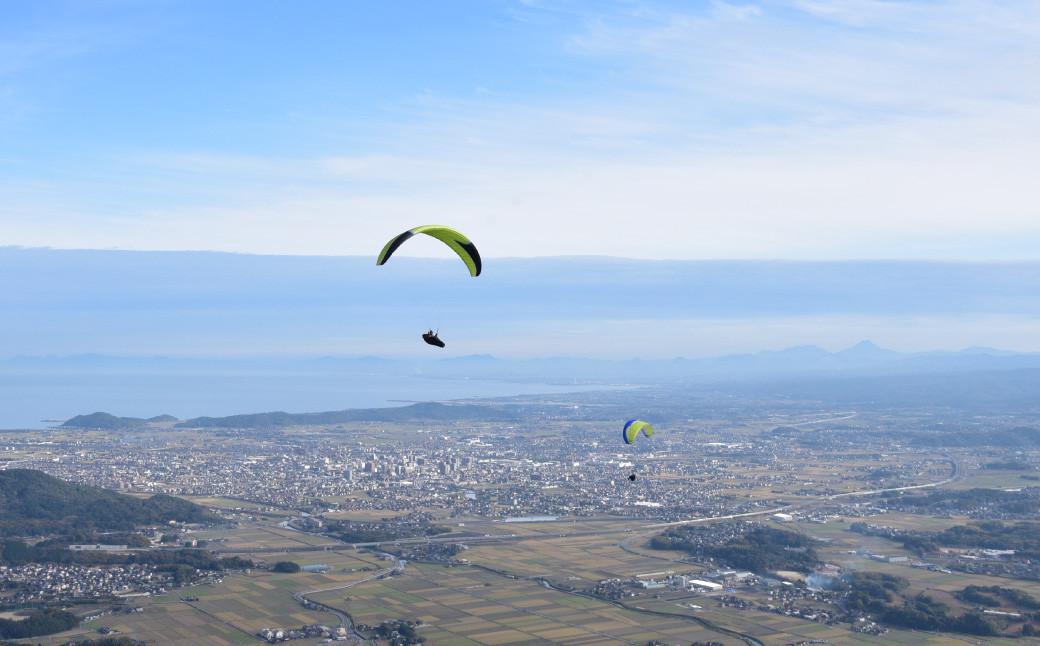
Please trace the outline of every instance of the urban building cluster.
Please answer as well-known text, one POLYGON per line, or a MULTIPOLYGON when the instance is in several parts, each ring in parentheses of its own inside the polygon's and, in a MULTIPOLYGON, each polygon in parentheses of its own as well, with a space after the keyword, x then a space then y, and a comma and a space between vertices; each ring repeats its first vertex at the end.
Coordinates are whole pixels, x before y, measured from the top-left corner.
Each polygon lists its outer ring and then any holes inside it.
POLYGON ((0 458, 15 466, 37 469, 67 480, 127 492, 232 498, 273 508, 406 511, 449 507, 453 512, 491 518, 530 515, 589 516, 605 514, 643 519, 673 520, 759 511, 802 499, 839 494, 877 476, 881 466, 891 482, 903 483, 930 478, 931 471, 949 467, 937 459, 915 459, 877 452, 869 441, 860 442, 854 451, 845 451, 844 440, 807 451, 771 434, 689 427, 673 429, 637 446, 625 446, 615 435, 594 425, 539 421, 529 430, 512 426, 478 424, 409 429, 405 441, 375 424, 353 428, 288 429, 276 432, 157 429, 122 433, 117 432, 57 430, 45 433, 0 435, 0 458), (829 465, 830 470, 806 472, 806 465, 829 465))
POLYGON ((166 572, 158 572, 154 566, 133 564, 105 566, 94 566, 51 564, 29 564, 13 567, 0 565, 0 580, 8 583, 15 592, 11 594, 0 594, 0 604, 28 604, 38 602, 67 601, 120 595, 129 596, 136 595, 163 594, 171 584, 171 575, 166 572))

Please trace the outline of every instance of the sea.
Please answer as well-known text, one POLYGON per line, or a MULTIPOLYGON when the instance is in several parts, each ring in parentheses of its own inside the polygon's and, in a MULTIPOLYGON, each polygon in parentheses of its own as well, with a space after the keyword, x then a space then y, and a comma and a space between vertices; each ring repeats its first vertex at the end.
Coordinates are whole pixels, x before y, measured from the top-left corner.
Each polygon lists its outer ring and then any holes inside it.
POLYGON ((402 406, 417 402, 491 398, 586 391, 604 388, 592 386, 406 375, 339 373, 327 371, 234 370, 217 372, 159 373, 148 371, 18 371, 8 369, 0 371, 0 429, 41 429, 58 426, 61 422, 77 415, 104 412, 123 417, 149 418, 166 414, 182 419, 280 411, 295 413, 402 406))

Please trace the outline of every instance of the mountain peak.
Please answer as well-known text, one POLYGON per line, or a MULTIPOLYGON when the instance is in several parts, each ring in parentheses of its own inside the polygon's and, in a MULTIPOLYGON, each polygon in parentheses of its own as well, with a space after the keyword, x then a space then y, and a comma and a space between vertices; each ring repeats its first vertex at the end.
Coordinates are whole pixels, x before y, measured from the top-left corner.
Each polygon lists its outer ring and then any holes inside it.
POLYGON ((845 350, 835 353, 838 356, 857 359, 891 359, 903 356, 902 353, 892 350, 882 348, 868 340, 864 340, 845 350))

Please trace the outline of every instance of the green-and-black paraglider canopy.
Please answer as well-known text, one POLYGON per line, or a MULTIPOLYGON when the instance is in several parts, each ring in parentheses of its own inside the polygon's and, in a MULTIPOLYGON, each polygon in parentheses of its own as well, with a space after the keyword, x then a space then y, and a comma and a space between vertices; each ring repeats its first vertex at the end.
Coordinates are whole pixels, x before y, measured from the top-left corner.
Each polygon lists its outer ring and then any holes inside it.
MULTIPOLYGON (((423 225, 411 229, 396 236, 386 243, 382 249, 377 259, 377 265, 384 265, 397 249, 417 234, 425 234, 442 242, 455 252, 465 264, 471 276, 476 277, 480 275, 482 267, 481 259, 475 245, 462 233, 452 228, 441 225, 423 225)), ((437 333, 432 328, 427 332, 422 334, 422 338, 427 344, 442 348, 446 346, 439 338, 437 333)))
POLYGON ((442 241, 454 251, 465 263, 471 275, 475 277, 480 275, 482 266, 480 256, 474 244, 462 233, 449 227, 440 225, 422 225, 404 232, 387 242, 377 258, 377 265, 383 265, 400 246, 417 234, 425 234, 442 241))

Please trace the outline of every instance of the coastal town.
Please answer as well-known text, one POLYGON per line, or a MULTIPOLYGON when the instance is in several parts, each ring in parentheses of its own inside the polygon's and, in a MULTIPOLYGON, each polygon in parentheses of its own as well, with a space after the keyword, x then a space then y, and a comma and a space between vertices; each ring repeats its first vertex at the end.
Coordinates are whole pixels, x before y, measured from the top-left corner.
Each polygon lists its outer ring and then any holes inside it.
MULTIPOLYGON (((1035 475, 1039 453, 994 445, 982 449, 932 448, 933 420, 911 413, 894 425, 891 412, 795 409, 785 414, 704 414, 696 410, 671 409, 652 437, 625 445, 615 422, 593 418, 598 404, 614 402, 616 395, 590 393, 560 401, 527 403, 524 424, 513 420, 318 425, 271 428, 193 428, 176 419, 123 428, 58 427, 38 432, 0 431, 0 458, 8 469, 31 469, 68 481, 145 499, 158 493, 195 502, 210 513, 208 521, 144 527, 120 543, 72 544, 67 549, 102 560, 128 554, 209 554, 236 560, 223 566, 166 566, 159 564, 32 563, 0 566, 7 588, 0 600, 6 606, 117 600, 118 616, 174 600, 206 613, 206 590, 298 570, 301 576, 321 575, 358 591, 416 577, 430 582, 429 567, 487 571, 491 587, 533 581, 547 591, 624 604, 658 604, 670 599, 691 613, 760 613, 878 636, 894 629, 874 612, 848 607, 849 596, 870 582, 857 577, 861 568, 879 567, 897 582, 936 576, 1028 581, 1040 576, 1036 561, 1009 549, 948 547, 937 543, 935 530, 919 530, 909 518, 930 517, 938 529, 961 521, 1021 522, 1040 501, 1035 475), (571 542, 600 541, 618 563, 588 573, 576 560, 529 572, 498 550, 506 546, 543 563, 541 543, 569 551, 571 542), (727 556, 726 545, 767 552, 776 540, 785 545, 769 566, 727 556), (982 476, 1008 485, 968 505, 958 499, 979 490, 957 488, 957 483, 982 476), (917 551, 900 544, 909 541, 930 545, 917 551)), ((265 626, 234 624, 263 641, 322 639, 360 640, 365 633, 345 617, 330 624, 322 615, 355 604, 317 586, 291 595, 312 621, 265 626)), ((984 607, 985 626, 1006 624, 1005 631, 1030 631, 1028 606, 984 607)), ((1005 430, 1011 423, 996 417, 979 423, 1005 430)), ((107 630, 120 625, 114 618, 88 621, 107 630)), ((373 613, 366 624, 373 632, 386 618, 373 613)), ((429 630, 400 624, 386 634, 429 630)))

